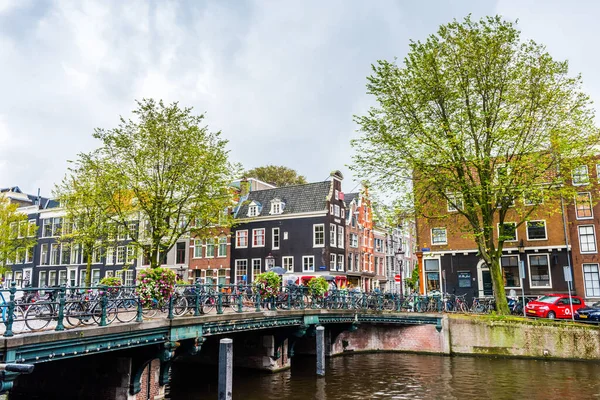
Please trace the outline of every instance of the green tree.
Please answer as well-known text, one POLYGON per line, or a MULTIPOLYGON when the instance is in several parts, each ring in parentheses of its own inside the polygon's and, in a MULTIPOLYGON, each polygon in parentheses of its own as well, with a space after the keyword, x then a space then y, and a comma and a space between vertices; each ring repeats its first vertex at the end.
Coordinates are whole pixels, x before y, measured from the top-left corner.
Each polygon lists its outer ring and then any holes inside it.
POLYGON ((36 242, 36 225, 28 223, 28 216, 19 209, 19 203, 13 203, 4 195, 0 193, 0 276, 3 276, 5 272, 9 270, 8 261, 21 263, 25 262, 25 258, 28 251, 31 251, 36 242))
POLYGON ((94 137, 101 141, 101 147, 90 153, 79 155, 78 163, 84 171, 97 177, 94 201, 108 212, 117 229, 131 238, 131 244, 144 250, 152 268, 159 267, 161 255, 169 251, 180 238, 193 232, 201 232, 207 227, 217 225, 228 225, 227 208, 232 205, 232 193, 228 186, 238 170, 228 160, 227 141, 221 138, 220 132, 210 132, 204 124, 204 115, 194 115, 191 108, 180 108, 177 102, 169 105, 149 99, 140 100, 133 119, 126 120, 122 118, 118 127, 110 130, 96 129, 94 137))
POLYGON ((244 172, 244 176, 249 178, 252 177, 268 183, 275 186, 280 187, 304 184, 308 183, 303 175, 298 175, 297 171, 284 166, 267 165, 265 166, 257 167, 244 172))
POLYGON ((366 115, 354 117, 363 135, 352 143, 356 151, 353 168, 361 177, 400 193, 409 193, 411 198, 399 201, 413 206, 419 218, 444 219, 450 224, 452 219, 446 211, 446 203, 456 209, 455 226, 476 242, 480 256, 490 268, 495 298, 499 312, 508 313, 500 260, 507 233, 504 221, 516 221, 521 226, 538 208, 537 203, 529 207, 522 207, 522 198, 544 198, 544 211, 551 205, 560 205, 562 197, 574 195, 573 187, 564 184, 577 166, 586 161, 599 141, 599 132, 593 122, 594 114, 589 97, 581 91, 581 76, 569 76, 567 61, 555 61, 543 46, 532 41, 523 41, 514 25, 496 16, 473 22, 469 16, 462 22, 455 21, 441 27, 424 41, 411 41, 409 52, 402 65, 386 61, 378 61, 368 79, 368 93, 374 95, 378 103, 366 115), (497 222, 500 230, 499 236, 494 235, 497 222))
POLYGON ((54 195, 64 209, 63 225, 60 240, 71 246, 80 246, 86 266, 85 286, 91 286, 91 269, 93 261, 102 257, 102 249, 109 244, 109 238, 114 237, 116 232, 116 224, 111 222, 111 207, 105 202, 101 201, 102 190, 101 192, 102 182, 101 177, 92 173, 76 163, 69 171, 61 183, 55 187, 54 195))

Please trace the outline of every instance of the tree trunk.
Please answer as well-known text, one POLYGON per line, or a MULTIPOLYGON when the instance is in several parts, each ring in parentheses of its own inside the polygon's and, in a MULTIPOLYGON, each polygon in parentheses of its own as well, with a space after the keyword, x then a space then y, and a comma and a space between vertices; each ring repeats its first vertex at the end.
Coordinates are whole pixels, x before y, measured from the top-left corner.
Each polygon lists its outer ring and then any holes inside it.
POLYGON ((509 310, 507 300, 505 292, 504 281, 499 257, 495 256, 496 257, 492 257, 491 262, 489 266, 492 279, 493 289, 497 313, 503 315, 509 315, 509 310))
POLYGON ((86 249, 87 255, 86 274, 85 283, 84 283, 86 287, 91 287, 91 270, 92 264, 93 246, 91 252, 89 248, 86 249))

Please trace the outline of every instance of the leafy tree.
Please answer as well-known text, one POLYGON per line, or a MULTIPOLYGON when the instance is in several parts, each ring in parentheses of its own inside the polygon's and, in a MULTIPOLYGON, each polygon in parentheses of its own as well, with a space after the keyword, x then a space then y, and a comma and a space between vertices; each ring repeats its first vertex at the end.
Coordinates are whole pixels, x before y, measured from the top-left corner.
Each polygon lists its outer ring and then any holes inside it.
POLYGON ((507 233, 504 221, 516 221, 520 225, 539 212, 546 212, 552 207, 559 211, 562 197, 574 195, 573 187, 565 184, 577 166, 586 161, 599 141, 599 132, 593 122, 594 114, 589 97, 581 91, 581 76, 569 76, 567 61, 555 61, 543 46, 532 41, 522 41, 515 25, 496 16, 473 22, 470 17, 441 26, 437 33, 420 42, 411 41, 410 50, 402 65, 386 61, 378 61, 368 79, 368 93, 374 95, 378 104, 365 115, 354 117, 363 136, 352 143, 356 151, 353 168, 359 175, 382 187, 410 195, 397 201, 401 205, 411 204, 418 217, 444 222, 475 241, 481 257, 490 268, 495 298, 499 312, 508 313, 500 260, 507 233), (538 201, 528 207, 523 206, 523 197, 545 199, 542 211, 538 201), (456 209, 455 213, 447 213, 446 204, 456 209), (493 235, 499 222, 500 235, 493 235))
POLYGON ((227 141, 221 138, 220 132, 210 132, 204 124, 204 115, 194 115, 191 108, 180 108, 177 102, 169 105, 149 99, 143 99, 133 113, 135 118, 127 120, 122 118, 118 127, 110 130, 97 129, 93 136, 101 141, 101 147, 91 153, 80 154, 78 162, 82 169, 96 177, 97 191, 93 198, 100 208, 106 209, 117 228, 131 238, 131 244, 143 250, 153 268, 159 267, 161 257, 183 236, 219 224, 225 226, 228 222, 227 208, 232 205, 232 193, 228 186, 236 172, 236 167, 228 161, 227 141))
POLYGON ((297 171, 287 167, 283 166, 269 165, 258 167, 248 170, 243 174, 247 177, 252 177, 278 187, 306 184, 307 182, 305 177, 301 175, 298 175, 297 171))
POLYGON ((77 164, 69 170, 62 183, 56 186, 54 195, 63 207, 65 212, 60 240, 72 246, 81 246, 83 258, 86 262, 86 269, 85 286, 91 286, 91 269, 94 259, 102 256, 102 249, 109 244, 109 238, 114 237, 116 232, 116 224, 111 223, 111 207, 101 200, 102 190, 102 180, 100 176, 94 174, 90 171, 77 164))
POLYGON ((13 203, 4 195, 0 194, 0 275, 3 276, 6 271, 11 269, 6 265, 10 259, 14 263, 18 258, 20 262, 24 262, 26 252, 31 251, 36 242, 36 224, 30 225, 26 214, 19 210, 19 203, 13 203))

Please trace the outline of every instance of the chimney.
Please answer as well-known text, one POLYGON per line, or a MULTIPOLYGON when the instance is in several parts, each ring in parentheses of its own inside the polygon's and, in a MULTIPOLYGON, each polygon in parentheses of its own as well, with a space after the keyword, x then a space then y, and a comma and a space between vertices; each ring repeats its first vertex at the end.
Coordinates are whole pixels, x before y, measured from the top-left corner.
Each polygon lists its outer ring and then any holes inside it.
POLYGON ((241 179, 240 184, 240 197, 244 197, 248 195, 250 191, 250 183, 245 177, 241 179))

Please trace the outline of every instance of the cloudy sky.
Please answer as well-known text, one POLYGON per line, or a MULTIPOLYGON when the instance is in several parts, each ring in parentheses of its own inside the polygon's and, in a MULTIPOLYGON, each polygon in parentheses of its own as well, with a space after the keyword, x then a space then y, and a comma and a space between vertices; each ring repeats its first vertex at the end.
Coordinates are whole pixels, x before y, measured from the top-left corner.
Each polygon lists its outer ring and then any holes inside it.
MULTIPOLYGON (((0 0, 0 187, 16 185, 29 192, 49 193, 65 172, 68 160, 98 145, 90 136, 95 127, 114 128, 120 115, 128 116, 138 98, 155 97, 192 106, 199 112, 207 111, 207 120, 212 130, 221 130, 230 141, 231 158, 249 168, 266 164, 284 164, 297 170, 311 181, 324 180, 332 169, 341 169, 349 180, 353 179, 346 165, 352 161, 349 140, 356 135, 352 115, 365 112, 371 101, 365 93, 365 81, 373 61, 405 56, 409 39, 422 39, 442 24, 471 13, 476 17, 500 14, 511 20, 517 19, 524 36, 546 44, 554 57, 569 60, 573 72, 582 72, 587 92, 600 102, 600 82, 598 50, 600 2, 592 0, 571 2, 546 0, 360 1, 346 0, 166 1, 0 0)), ((346 182, 346 191, 355 184, 346 182)))

